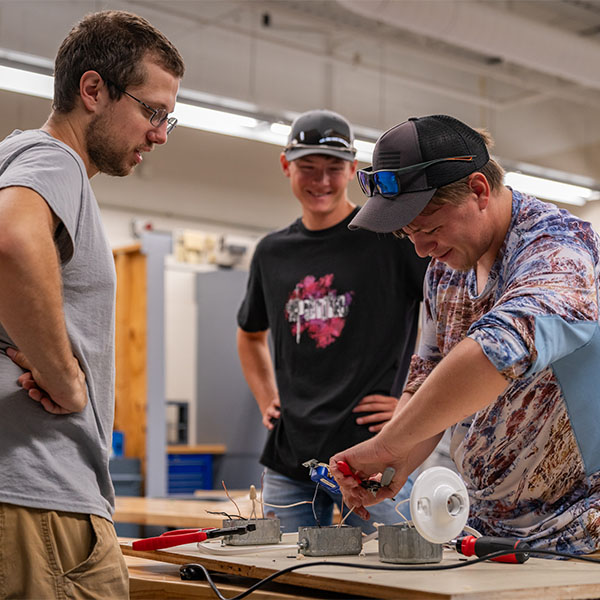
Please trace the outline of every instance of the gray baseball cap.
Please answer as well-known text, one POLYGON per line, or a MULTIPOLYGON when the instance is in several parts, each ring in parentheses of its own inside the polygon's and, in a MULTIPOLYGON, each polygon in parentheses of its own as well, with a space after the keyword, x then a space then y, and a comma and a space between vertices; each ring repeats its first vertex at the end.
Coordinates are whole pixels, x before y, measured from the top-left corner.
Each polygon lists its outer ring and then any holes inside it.
POLYGON ((284 151, 285 157, 289 162, 310 154, 322 154, 336 157, 344 160, 353 161, 356 155, 356 150, 354 146, 354 136, 351 126, 347 120, 337 113, 327 110, 313 110, 304 113, 297 117, 292 124, 287 144, 284 151))
POLYGON ((435 115, 418 118, 413 118, 390 129, 380 136, 374 148, 372 166, 358 171, 357 176, 361 188, 369 199, 349 224, 350 229, 362 228, 380 233, 396 231, 407 225, 421 213, 439 188, 459 180, 480 169, 489 161, 489 154, 484 140, 479 133, 461 121, 446 115, 435 115))

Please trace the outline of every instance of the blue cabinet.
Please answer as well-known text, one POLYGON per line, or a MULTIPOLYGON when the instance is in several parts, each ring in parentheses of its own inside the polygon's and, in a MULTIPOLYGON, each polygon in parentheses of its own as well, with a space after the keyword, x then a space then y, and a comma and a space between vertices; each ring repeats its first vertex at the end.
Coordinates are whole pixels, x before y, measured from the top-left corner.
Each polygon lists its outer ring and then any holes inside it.
POLYGON ((168 453, 168 494, 184 494, 188 495, 193 494, 195 490, 203 490, 212 489, 213 485, 213 458, 212 454, 192 454, 168 453))

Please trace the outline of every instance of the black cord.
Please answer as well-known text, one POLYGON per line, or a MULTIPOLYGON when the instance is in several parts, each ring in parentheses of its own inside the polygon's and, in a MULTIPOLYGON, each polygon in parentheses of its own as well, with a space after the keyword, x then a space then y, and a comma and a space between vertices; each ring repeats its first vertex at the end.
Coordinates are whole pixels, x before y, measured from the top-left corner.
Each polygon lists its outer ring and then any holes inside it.
POLYGON ((480 563, 490 559, 513 554, 539 554, 573 559, 600 564, 600 559, 591 557, 549 550, 528 550, 511 549, 498 551, 478 558, 457 563, 439 565, 403 566, 375 565, 322 560, 293 565, 276 572, 259 581, 243 592, 228 599, 222 595, 214 583, 208 570, 204 565, 193 563, 183 565, 180 569, 180 577, 184 580, 197 580, 203 578, 198 571, 201 571, 210 586, 220 600, 241 600, 260 587, 280 576, 287 573, 304 568, 324 565, 386 571, 439 571, 457 569, 480 563))

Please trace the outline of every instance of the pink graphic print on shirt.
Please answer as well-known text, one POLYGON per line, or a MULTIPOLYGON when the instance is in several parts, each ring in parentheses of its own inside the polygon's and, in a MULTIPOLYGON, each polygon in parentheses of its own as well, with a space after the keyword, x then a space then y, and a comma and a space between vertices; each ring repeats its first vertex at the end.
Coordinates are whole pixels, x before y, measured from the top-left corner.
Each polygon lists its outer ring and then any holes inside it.
POLYGON ((317 279, 313 276, 309 275, 299 282, 289 297, 285 307, 285 317, 291 324, 291 333, 296 337, 296 342, 300 343, 301 335, 305 330, 311 339, 316 340, 316 348, 325 348, 335 341, 341 334, 345 324, 345 318, 348 314, 353 292, 338 294, 336 290, 331 287, 334 278, 334 274, 328 274, 317 279))

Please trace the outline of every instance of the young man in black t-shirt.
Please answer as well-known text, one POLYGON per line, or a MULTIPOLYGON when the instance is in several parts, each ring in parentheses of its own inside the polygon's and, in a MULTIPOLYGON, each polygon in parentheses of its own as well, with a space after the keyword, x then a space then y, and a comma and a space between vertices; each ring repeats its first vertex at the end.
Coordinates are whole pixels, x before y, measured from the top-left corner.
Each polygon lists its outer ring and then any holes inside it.
MULTIPOLYGON (((280 158, 282 167, 302 208, 302 217, 284 229, 267 235, 258 245, 252 261, 247 292, 238 314, 238 349, 244 374, 263 415, 263 424, 271 431, 260 461, 267 467, 264 483, 264 502, 281 505, 314 499, 315 487, 302 463, 313 458, 326 463, 338 450, 372 437, 392 417, 415 343, 419 304, 422 298, 422 280, 428 262, 417 257, 411 244, 391 236, 381 236, 365 231, 350 232, 348 225, 359 209, 349 200, 347 188, 356 171, 354 140, 350 125, 343 117, 330 111, 316 110, 302 114, 293 124, 288 143, 280 158), (269 350, 268 333, 273 341, 274 361, 269 350)), ((316 525, 312 508, 307 503, 296 507, 271 510, 280 518, 285 531, 295 531, 298 526, 316 525)), ((352 514, 346 522, 372 532, 372 522, 395 523, 401 519, 394 509, 396 503, 387 501, 374 507, 369 524, 352 514)), ((321 526, 331 523, 334 502, 340 505, 342 497, 320 488, 313 504, 321 526)), ((413 483, 409 480, 395 501, 408 498, 413 483)), ((402 513, 409 515, 408 504, 401 504, 402 513)))

